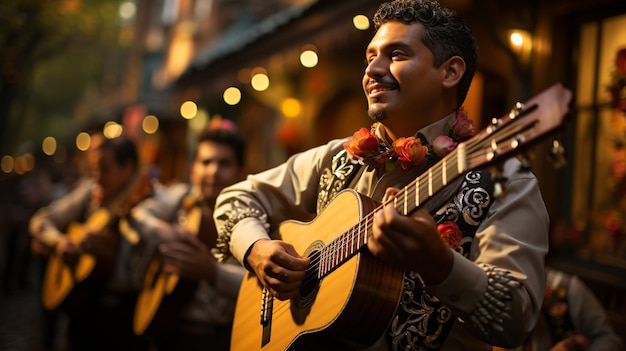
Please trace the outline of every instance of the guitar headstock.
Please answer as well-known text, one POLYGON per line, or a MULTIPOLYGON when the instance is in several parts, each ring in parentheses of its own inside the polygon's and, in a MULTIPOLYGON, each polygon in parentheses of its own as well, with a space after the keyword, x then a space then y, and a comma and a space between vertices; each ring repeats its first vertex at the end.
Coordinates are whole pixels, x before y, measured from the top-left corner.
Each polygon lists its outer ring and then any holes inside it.
POLYGON ((466 161, 466 169, 473 169, 495 163, 500 160, 519 154, 547 136, 562 126, 569 109, 572 93, 560 84, 555 84, 538 95, 523 103, 516 103, 513 109, 507 114, 498 119, 494 118, 489 126, 478 133, 474 137, 459 145, 466 161))

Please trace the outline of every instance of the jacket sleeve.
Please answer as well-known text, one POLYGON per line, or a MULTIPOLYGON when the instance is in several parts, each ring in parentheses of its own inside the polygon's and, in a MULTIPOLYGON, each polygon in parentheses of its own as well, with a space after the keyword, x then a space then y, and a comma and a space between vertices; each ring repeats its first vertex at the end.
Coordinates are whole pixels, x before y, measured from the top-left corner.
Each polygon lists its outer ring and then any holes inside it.
POLYGON ((335 140, 327 144, 290 157, 286 162, 276 167, 260 173, 248 176, 247 179, 223 190, 217 200, 214 216, 219 235, 217 247, 214 252, 220 261, 233 256, 243 265, 246 253, 253 243, 260 239, 269 238, 281 222, 287 219, 293 219, 305 221, 313 219, 316 214, 316 205, 318 193, 318 184, 324 161, 328 155, 337 151, 343 144, 343 140, 335 140))
POLYGON ((29 222, 29 231, 32 236, 38 239, 41 243, 50 248, 54 248, 60 237, 71 223, 80 222, 85 214, 85 210, 89 204, 92 189, 95 183, 92 179, 85 179, 80 182, 75 189, 63 197, 40 209, 32 216, 29 222))

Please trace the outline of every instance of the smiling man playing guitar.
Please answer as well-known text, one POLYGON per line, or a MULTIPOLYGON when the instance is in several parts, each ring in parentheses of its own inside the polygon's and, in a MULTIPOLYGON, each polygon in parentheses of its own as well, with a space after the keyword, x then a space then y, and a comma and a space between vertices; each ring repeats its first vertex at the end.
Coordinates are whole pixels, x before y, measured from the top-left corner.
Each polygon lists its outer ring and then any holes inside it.
POLYGON ((461 108, 477 65, 477 44, 462 19, 433 0, 401 0, 381 5, 374 18, 377 31, 367 48, 363 87, 369 106, 369 115, 376 123, 369 129, 362 129, 349 138, 333 141, 291 157, 285 163, 224 190, 218 199, 215 215, 220 235, 216 252, 221 259, 233 256, 249 268, 238 297, 233 329, 232 350, 440 350, 453 349, 490 350, 492 344, 510 348, 521 344, 535 323, 543 295, 544 257, 547 251, 549 218, 536 179, 516 158, 505 161, 498 174, 473 169, 490 163, 556 126, 566 113, 571 93, 557 86, 469 140, 472 127, 461 108), (502 184, 504 193, 496 191, 502 184))
POLYGON ((68 345, 73 350, 107 350, 120 349, 147 350, 149 343, 134 335, 132 331, 132 313, 137 294, 133 289, 128 276, 130 255, 133 246, 119 231, 119 219, 127 214, 131 207, 151 194, 151 184, 146 174, 140 174, 137 150, 133 141, 123 136, 115 139, 104 139, 90 151, 90 165, 92 177, 84 180, 71 192, 64 197, 39 210, 31 219, 30 226, 34 249, 49 256, 42 289, 44 308, 65 312, 68 317, 68 345))

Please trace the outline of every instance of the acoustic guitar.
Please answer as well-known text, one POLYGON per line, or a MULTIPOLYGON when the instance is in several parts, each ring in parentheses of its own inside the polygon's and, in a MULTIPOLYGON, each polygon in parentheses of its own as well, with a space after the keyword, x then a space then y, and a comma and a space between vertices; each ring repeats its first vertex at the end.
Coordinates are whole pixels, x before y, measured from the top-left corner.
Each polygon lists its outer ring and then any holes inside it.
MULTIPOLYGON (((95 256, 87 253, 80 254, 75 264, 70 264, 59 254, 53 251, 48 260, 42 286, 42 301, 45 308, 51 310, 58 308, 62 304, 79 304, 83 297, 77 286, 84 285, 86 288, 88 278, 92 276, 94 271, 99 271, 99 279, 110 275, 112 267, 99 263, 95 256)), ((103 235, 114 235, 108 231, 136 204, 148 196, 152 190, 150 177, 147 172, 143 172, 134 179, 121 206, 113 214, 108 208, 101 208, 92 213, 84 223, 71 223, 68 227, 65 234, 78 246, 90 232, 99 233, 103 235)))
MULTIPOLYGON (((384 205, 348 188, 339 193, 316 219, 307 223, 291 220, 283 222, 278 229, 281 239, 292 244, 299 254, 311 258, 304 282, 295 298, 283 301, 274 298, 252 272, 248 272, 241 285, 236 306, 231 343, 232 350, 330 350, 341 349, 340 344, 344 342, 365 346, 373 343, 385 332, 396 311, 403 289, 404 272, 391 267, 374 257, 367 249, 367 242, 371 234, 374 213, 384 205)), ((571 92, 557 84, 523 104, 518 103, 515 108, 469 140, 459 144, 457 148, 405 187, 390 200, 400 213, 408 215, 420 207, 436 212, 433 202, 444 203, 454 195, 464 174, 468 171, 493 164, 518 153, 560 127, 568 111, 571 92)))
MULTIPOLYGON (((186 287, 178 287, 180 278, 178 274, 161 271, 162 263, 159 255, 154 255, 149 265, 145 275, 143 287, 138 297, 135 309, 133 324, 133 330, 136 335, 142 335, 148 330, 153 330, 157 333, 173 326, 176 324, 175 318, 180 314, 180 309, 188 302, 185 296, 189 298, 195 289, 195 284, 185 280, 186 287), (168 303, 163 303, 165 299, 168 303)), ((180 224, 186 228, 192 233, 197 234, 202 220, 202 212, 200 206, 196 205, 189 209, 180 224)))

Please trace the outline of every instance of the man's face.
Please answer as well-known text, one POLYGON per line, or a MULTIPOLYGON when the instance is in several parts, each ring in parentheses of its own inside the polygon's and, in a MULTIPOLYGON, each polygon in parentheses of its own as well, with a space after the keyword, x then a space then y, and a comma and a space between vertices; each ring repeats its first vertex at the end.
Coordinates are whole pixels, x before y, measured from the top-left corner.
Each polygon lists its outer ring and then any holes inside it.
POLYGON ((210 203, 214 203, 217 196, 224 188, 240 180, 241 176, 241 168, 237 162, 236 156, 234 151, 230 146, 209 141, 199 143, 196 157, 192 166, 191 175, 191 182, 200 189, 205 199, 210 203))
POLYGON ((431 106, 441 101, 442 91, 441 83, 446 74, 443 69, 433 67, 433 56, 431 51, 423 44, 421 39, 424 29, 423 25, 416 23, 408 25, 398 22, 389 22, 382 25, 372 39, 366 51, 367 66, 363 78, 363 86, 369 105, 368 113, 371 118, 379 121, 384 120, 386 125, 402 123, 408 119, 422 119, 423 124, 434 122, 430 116, 423 116, 424 111, 428 111, 431 106))
POLYGON ((101 150, 95 150, 94 154, 96 162, 96 166, 94 170, 94 176, 101 188, 102 188, 104 199, 111 199, 120 193, 132 178, 134 174, 133 164, 129 162, 124 165, 121 165, 117 163, 114 157, 113 150, 107 149, 103 149, 101 150))

